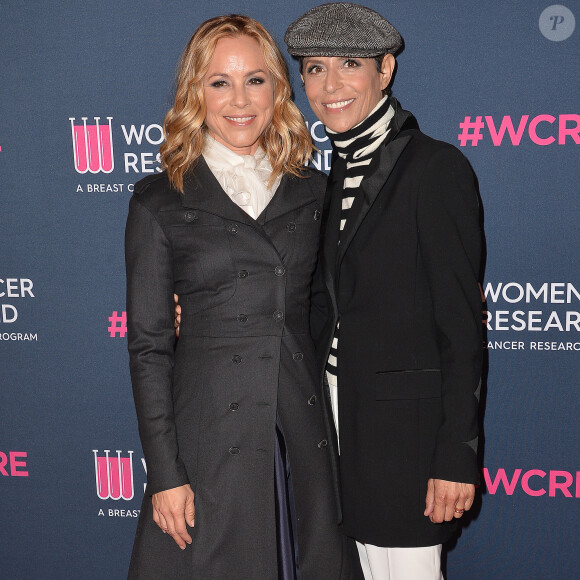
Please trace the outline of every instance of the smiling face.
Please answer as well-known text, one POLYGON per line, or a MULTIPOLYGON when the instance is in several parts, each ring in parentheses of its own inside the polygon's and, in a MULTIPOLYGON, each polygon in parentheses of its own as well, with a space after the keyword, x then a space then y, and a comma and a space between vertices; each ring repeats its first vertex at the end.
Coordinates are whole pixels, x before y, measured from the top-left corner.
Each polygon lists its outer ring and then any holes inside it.
POLYGON ((257 150, 260 137, 272 120, 274 108, 274 83, 273 78, 267 67, 258 42, 245 34, 233 37, 224 37, 217 42, 214 54, 203 80, 203 88, 206 111, 205 123, 211 136, 234 152, 244 155, 252 154, 257 150))
POLYGON ((389 84, 394 68, 395 61, 393 55, 385 55, 382 66, 382 72, 377 71, 375 58, 333 57, 305 57, 303 61, 303 78, 306 94, 312 109, 320 121, 334 132, 342 133, 357 125, 365 119, 383 97, 382 92, 389 84))

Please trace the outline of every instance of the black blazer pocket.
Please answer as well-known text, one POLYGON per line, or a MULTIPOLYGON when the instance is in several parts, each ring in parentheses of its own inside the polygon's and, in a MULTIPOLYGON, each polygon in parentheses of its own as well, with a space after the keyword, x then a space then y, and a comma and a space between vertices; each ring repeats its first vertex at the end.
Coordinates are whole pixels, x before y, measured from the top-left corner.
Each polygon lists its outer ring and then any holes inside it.
POLYGON ((375 394, 376 400, 395 400, 441 398, 441 373, 439 369, 421 369, 419 370, 387 371, 376 373, 375 394))

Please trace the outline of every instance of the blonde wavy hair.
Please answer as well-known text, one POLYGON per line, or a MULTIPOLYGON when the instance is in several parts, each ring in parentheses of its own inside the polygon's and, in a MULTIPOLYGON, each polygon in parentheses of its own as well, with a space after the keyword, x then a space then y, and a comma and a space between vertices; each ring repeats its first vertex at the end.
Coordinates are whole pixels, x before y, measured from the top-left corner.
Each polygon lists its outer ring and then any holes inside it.
POLYGON ((174 104, 165 117, 164 128, 166 140, 160 149, 162 167, 167 170, 169 179, 174 188, 183 193, 184 174, 202 154, 207 128, 204 122, 206 115, 206 106, 203 88, 203 79, 209 67, 217 43, 221 38, 245 35, 256 40, 261 48, 267 68, 272 75, 274 83, 274 108, 271 122, 259 138, 259 145, 264 149, 273 168, 270 187, 280 174, 290 173, 299 177, 304 175, 304 166, 313 153, 314 147, 300 111, 292 101, 287 66, 281 53, 272 37, 260 23, 247 16, 233 14, 213 18, 206 21, 197 29, 186 47, 180 63, 174 104))

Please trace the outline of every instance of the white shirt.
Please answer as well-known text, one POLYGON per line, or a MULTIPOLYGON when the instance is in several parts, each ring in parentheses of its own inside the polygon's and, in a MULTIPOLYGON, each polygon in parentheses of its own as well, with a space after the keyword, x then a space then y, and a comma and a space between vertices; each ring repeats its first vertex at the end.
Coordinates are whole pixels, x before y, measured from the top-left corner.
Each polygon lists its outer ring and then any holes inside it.
POLYGON ((239 155, 207 134, 204 150, 202 154, 210 169, 223 189, 235 203, 254 219, 258 217, 271 200, 281 180, 281 176, 277 177, 271 189, 267 185, 272 173, 272 167, 266 154, 260 146, 253 155, 239 155))

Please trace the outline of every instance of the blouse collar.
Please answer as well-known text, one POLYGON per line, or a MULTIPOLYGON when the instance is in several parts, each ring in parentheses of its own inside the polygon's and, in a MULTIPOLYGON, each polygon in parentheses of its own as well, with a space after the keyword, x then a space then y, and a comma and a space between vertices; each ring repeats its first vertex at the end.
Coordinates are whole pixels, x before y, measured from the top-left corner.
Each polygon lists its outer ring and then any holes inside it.
POLYGON ((277 177, 272 187, 268 189, 268 185, 272 172, 272 167, 264 150, 259 146, 254 155, 239 155, 209 135, 206 135, 205 146, 202 154, 210 169, 223 189, 234 202, 253 218, 257 218, 272 198, 281 180, 281 176, 277 177))

